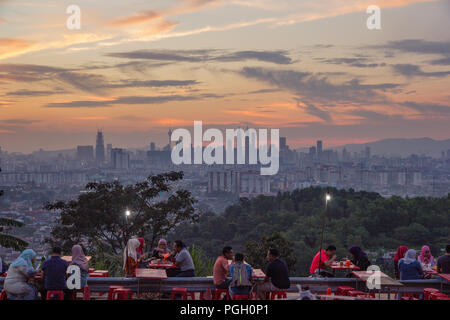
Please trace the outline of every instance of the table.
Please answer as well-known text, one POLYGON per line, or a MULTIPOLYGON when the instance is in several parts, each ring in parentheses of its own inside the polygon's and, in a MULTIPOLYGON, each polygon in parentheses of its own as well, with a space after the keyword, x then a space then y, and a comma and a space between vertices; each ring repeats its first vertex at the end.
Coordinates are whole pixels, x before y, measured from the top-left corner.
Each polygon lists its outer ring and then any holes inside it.
POLYGON ((264 280, 266 276, 264 272, 260 269, 253 269, 252 278, 256 280, 264 280))
POLYGON ((442 273, 438 275, 440 276, 440 277, 448 281, 450 281, 450 274, 444 274, 442 273))
POLYGON ((360 268, 352 263, 351 262, 349 266, 347 266, 345 262, 341 266, 339 262, 333 262, 331 266, 330 266, 333 271, 333 274, 335 274, 336 270, 352 270, 350 271, 356 270, 360 270, 360 268))
POLYGON ((149 268, 156 269, 165 269, 178 268, 175 264, 171 262, 157 263, 153 263, 149 262, 148 265, 149 268))
MULTIPOLYGON (((380 291, 383 286, 387 288, 388 290, 388 297, 389 301, 390 299, 391 288, 396 287, 400 287, 404 285, 395 280, 391 278, 387 275, 380 271, 378 271, 378 273, 380 277, 380 291)), ((374 275, 374 272, 366 271, 353 271, 352 274, 356 276, 358 278, 365 282, 372 276, 374 275)))
POLYGON ((165 270, 161 269, 153 269, 137 268, 136 271, 136 276, 138 280, 138 284, 137 293, 139 296, 140 292, 140 279, 156 279, 160 281, 160 286, 159 290, 160 296, 161 298, 162 284, 162 280, 167 279, 167 274, 165 270))
MULTIPOLYGON (((62 256, 61 258, 69 263, 71 263, 72 260, 72 256, 62 256)), ((91 256, 86 256, 87 260, 89 261, 91 260, 91 256)))

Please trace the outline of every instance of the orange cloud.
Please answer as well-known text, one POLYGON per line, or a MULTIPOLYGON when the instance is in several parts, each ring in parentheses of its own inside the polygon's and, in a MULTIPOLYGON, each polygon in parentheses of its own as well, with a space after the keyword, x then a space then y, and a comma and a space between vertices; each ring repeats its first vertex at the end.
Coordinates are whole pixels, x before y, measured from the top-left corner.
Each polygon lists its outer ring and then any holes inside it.
POLYGON ((2 59, 16 55, 24 52, 31 48, 34 44, 33 42, 25 40, 20 39, 8 38, 0 38, 0 59, 2 59))

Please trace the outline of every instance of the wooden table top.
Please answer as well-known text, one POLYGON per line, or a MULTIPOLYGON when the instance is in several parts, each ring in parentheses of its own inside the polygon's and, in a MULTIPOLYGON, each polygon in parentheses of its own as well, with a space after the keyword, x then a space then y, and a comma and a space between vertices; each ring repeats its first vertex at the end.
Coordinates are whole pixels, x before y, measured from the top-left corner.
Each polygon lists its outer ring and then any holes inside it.
POLYGON ((263 278, 263 280, 266 276, 264 272, 260 269, 253 269, 253 272, 252 277, 255 278, 259 278, 257 279, 263 278))
MULTIPOLYGON (((402 286, 404 285, 395 280, 391 278, 387 275, 380 271, 379 270, 380 280, 380 285, 385 286, 402 286)), ((374 275, 374 272, 366 271, 353 271, 352 274, 353 274, 360 279, 366 282, 368 278, 374 275)))
POLYGON ((331 266, 332 269, 337 270, 360 270, 360 268, 352 263, 351 262, 349 266, 347 266, 345 262, 344 262, 341 267, 340 262, 333 262, 331 266))
POLYGON ((163 269, 151 269, 141 268, 137 268, 136 271, 136 276, 137 278, 156 279, 167 279, 167 274, 165 270, 163 269))
MULTIPOLYGON (((62 256, 61 258, 69 263, 71 263, 72 260, 72 256, 62 256)), ((87 260, 89 261, 91 260, 91 256, 86 256, 87 260)))
POLYGON ((174 263, 170 262, 159 263, 155 263, 149 262, 148 265, 149 268, 156 268, 154 269, 160 268, 164 269, 171 268, 178 268, 174 263))

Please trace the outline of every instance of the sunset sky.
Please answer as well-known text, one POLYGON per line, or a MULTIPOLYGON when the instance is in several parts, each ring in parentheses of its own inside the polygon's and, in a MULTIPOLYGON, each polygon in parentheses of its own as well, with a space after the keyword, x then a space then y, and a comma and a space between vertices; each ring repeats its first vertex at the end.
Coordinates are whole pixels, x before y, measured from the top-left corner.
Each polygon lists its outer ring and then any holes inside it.
POLYGON ((353 143, 361 143, 386 138, 450 138, 450 0, 134 0, 128 1, 96 0, 54 0, 10 1, 0 0, 0 147, 10 152, 30 152, 42 148, 50 150, 74 148, 78 145, 95 144, 96 129, 103 129, 106 142, 116 147, 145 147, 153 140, 160 146, 166 143, 168 128, 191 128, 194 120, 202 120, 205 126, 221 128, 251 127, 256 128, 280 128, 280 135, 288 137, 288 144, 294 147, 307 146, 322 138, 325 147, 353 143), (67 7, 76 3, 81 9, 81 30, 71 30, 66 27, 67 7), (381 30, 367 30, 368 5, 378 5, 381 9, 381 30))

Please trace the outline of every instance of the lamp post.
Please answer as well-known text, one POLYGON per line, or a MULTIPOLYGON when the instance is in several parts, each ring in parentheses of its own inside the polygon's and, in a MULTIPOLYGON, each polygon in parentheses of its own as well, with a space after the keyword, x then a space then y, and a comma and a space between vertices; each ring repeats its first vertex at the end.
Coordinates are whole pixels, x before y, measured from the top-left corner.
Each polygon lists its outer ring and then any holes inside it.
POLYGON ((321 252, 323 247, 323 243, 325 224, 325 217, 327 212, 328 202, 329 201, 331 200, 331 195, 327 193, 326 192, 325 199, 325 207, 322 224, 321 239, 319 253, 319 265, 318 267, 319 272, 319 276, 321 271, 320 269, 321 265, 321 252))
POLYGON ((125 236, 126 250, 125 248, 126 254, 126 271, 130 270, 129 269, 128 260, 128 216, 132 215, 131 214, 131 211, 127 209, 125 212, 125 218, 126 222, 125 227, 125 236))

